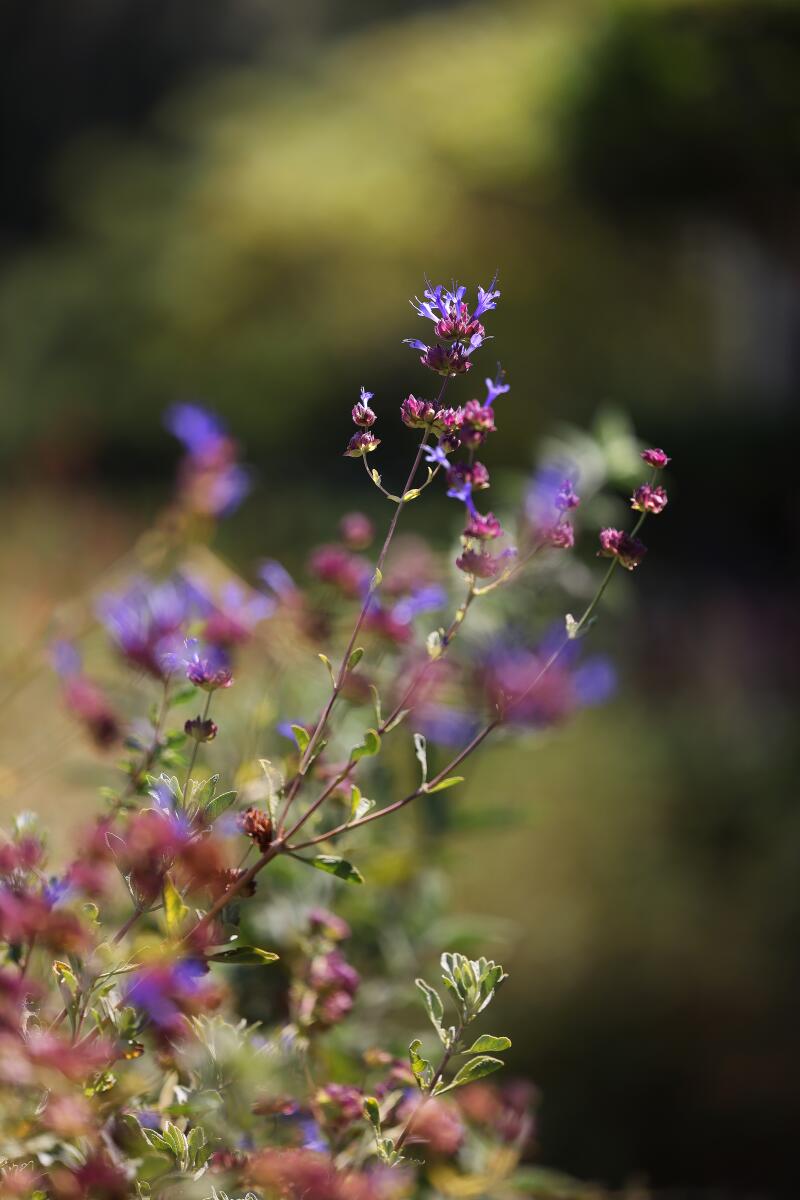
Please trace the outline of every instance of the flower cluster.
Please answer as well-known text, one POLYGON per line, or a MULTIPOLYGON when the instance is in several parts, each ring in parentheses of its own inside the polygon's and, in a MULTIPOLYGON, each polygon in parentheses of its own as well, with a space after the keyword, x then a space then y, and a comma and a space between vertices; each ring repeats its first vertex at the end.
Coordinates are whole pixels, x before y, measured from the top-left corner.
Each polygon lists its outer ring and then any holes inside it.
MULTIPOLYGON (((632 528, 603 528, 599 553, 611 559, 583 613, 542 634, 532 628, 531 603, 511 585, 537 570, 540 551, 560 587, 570 587, 569 554, 576 544, 579 473, 566 462, 536 472, 515 515, 478 502, 491 483, 484 452, 498 425, 496 402, 511 391, 500 368, 479 398, 452 395, 488 338, 483 322, 500 299, 495 281, 469 304, 465 287, 428 286, 413 308, 434 327, 430 341, 409 339, 423 366, 442 377, 435 400, 407 394, 400 404, 399 435, 417 440, 408 477, 395 493, 365 458, 379 447, 372 393, 362 388, 351 415, 356 428, 345 454, 364 459, 368 478, 392 507, 385 534, 366 513, 350 512, 307 560, 305 583, 270 558, 256 567, 253 584, 232 574, 206 546, 213 521, 233 511, 250 486, 235 443, 218 419, 194 403, 174 406, 166 422, 185 447, 175 501, 156 525, 167 550, 149 575, 121 581, 50 647, 64 702, 98 750, 120 747, 119 776, 102 788, 107 809, 71 843, 60 832, 51 866, 46 838, 30 816, 19 817, 0 850, 0 1194, 45 1200, 255 1196, 259 1200, 414 1200, 433 1195, 519 1194, 527 1186, 520 1165, 534 1150, 533 1092, 525 1083, 496 1087, 485 1078, 501 1068, 510 1039, 470 1027, 484 1015, 507 976, 498 962, 442 953, 436 985, 416 979, 427 1036, 401 1039, 412 992, 408 958, 431 964, 441 908, 426 880, 427 848, 401 810, 461 783, 460 767, 501 726, 508 738, 559 725, 579 709, 601 702, 615 686, 612 667, 580 645, 617 565, 631 570, 644 559, 640 525, 667 507, 667 491, 655 478, 671 461, 662 449, 642 452, 652 475, 632 489, 632 528), (458 572, 424 539, 396 531, 404 511, 437 479, 459 516, 458 572), (94 678, 97 641, 78 647, 95 614, 112 649, 94 678), (369 838, 391 818, 393 836, 369 838)), ((592 492, 583 479, 580 515, 591 521, 592 492)))

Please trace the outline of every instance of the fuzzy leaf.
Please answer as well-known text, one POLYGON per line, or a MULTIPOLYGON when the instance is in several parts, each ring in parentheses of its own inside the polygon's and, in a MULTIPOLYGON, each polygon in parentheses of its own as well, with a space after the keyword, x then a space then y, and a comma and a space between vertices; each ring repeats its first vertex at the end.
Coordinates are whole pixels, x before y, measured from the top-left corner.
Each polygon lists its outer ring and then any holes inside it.
POLYGON ((354 784, 351 789, 350 808, 350 813, 349 822, 359 819, 368 813, 375 805, 375 801, 369 798, 363 797, 358 786, 354 784))
POLYGON ((189 910, 183 902, 179 893, 167 875, 164 880, 162 893, 163 897, 165 922, 168 933, 173 936, 177 933, 189 910))
POLYGON ((502 1060, 487 1056, 480 1056, 471 1060, 462 1067, 451 1082, 448 1089, 463 1086, 483 1077, 501 1068, 505 1065, 502 1060))
POLYGON ((419 978, 414 981, 418 989, 422 992, 430 1020, 441 1037, 443 1033, 444 1005, 437 991, 423 979, 419 978))
POLYGON ((350 671, 354 670, 363 657, 364 651, 363 647, 356 647, 349 656, 347 664, 347 670, 350 671))
POLYGON ((486 1053, 494 1053, 506 1051, 511 1047, 511 1041, 508 1037, 484 1034, 478 1037, 471 1047, 465 1053, 469 1054, 486 1053))
POLYGON ((464 777, 454 776, 442 780, 436 783, 426 785, 424 790, 428 794, 433 794, 440 791, 446 790, 464 781, 464 777))
POLYGON ((420 1090, 426 1091, 430 1089, 434 1075, 434 1071, 430 1061, 422 1057, 419 1052, 423 1042, 415 1038, 409 1045, 409 1060, 411 1068, 420 1090))
POLYGON ((329 658, 324 653, 319 653, 318 657, 326 667, 330 677, 331 683, 335 688, 335 678, 333 666, 329 658))
POLYGON ((299 725, 291 724, 291 730, 295 739, 298 748, 301 754, 304 753, 310 741, 310 736, 305 728, 299 725))
POLYGON ((216 796, 208 802, 203 810, 203 819, 207 821, 213 822, 229 808, 234 803, 238 793, 234 789, 216 796))
POLYGON ((331 874, 345 881, 358 884, 364 884, 364 879, 360 872, 348 861, 336 856, 318 855, 312 860, 307 859, 303 860, 318 869, 331 874))
POLYGON ((379 752, 382 740, 375 729, 368 729, 365 733, 361 744, 352 749, 350 757, 352 761, 358 761, 363 758, 376 755, 379 752))
POLYGON ((208 960, 228 964, 261 966, 278 960, 280 955, 252 946, 239 946, 231 949, 207 955, 208 960))

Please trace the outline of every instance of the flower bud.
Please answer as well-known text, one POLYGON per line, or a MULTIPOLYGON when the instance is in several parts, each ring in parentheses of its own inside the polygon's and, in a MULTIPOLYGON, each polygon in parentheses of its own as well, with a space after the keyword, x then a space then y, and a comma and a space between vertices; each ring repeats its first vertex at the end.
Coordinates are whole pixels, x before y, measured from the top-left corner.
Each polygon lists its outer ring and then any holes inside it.
POLYGON ((199 714, 196 718, 187 720, 184 726, 185 733, 191 738, 198 742, 211 742, 217 735, 219 726, 210 719, 203 719, 199 714))
POLYGON ((650 466, 656 469, 664 469, 672 459, 662 449, 657 448, 645 449, 641 454, 641 458, 650 466))
POLYGON ((640 540, 623 531, 610 528, 606 528, 600 532, 599 537, 601 549, 597 552, 599 556, 616 558, 625 569, 632 570, 640 564, 646 553, 646 548, 640 540))
POLYGON ((368 432, 356 433, 351 439, 343 456, 356 457, 361 457, 375 450, 380 443, 380 439, 368 432))
POLYGON ((351 414, 354 424, 366 428, 371 427, 375 422, 376 418, 376 414, 369 406, 359 402, 351 409, 351 414))
POLYGON ((240 826, 243 833, 252 840, 263 854, 272 843, 273 831, 272 821, 267 813, 254 807, 249 807, 239 818, 240 826))

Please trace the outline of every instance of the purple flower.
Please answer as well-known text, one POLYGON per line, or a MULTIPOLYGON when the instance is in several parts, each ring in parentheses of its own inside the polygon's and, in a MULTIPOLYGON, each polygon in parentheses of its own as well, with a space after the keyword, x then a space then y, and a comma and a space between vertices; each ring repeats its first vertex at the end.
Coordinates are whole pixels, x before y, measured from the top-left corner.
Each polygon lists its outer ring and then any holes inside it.
POLYGON ((485 380, 487 395, 484 403, 484 407, 491 407, 496 399, 501 395, 510 392, 510 385, 500 382, 504 377, 504 373, 498 366, 498 371, 494 382, 489 377, 485 380))
POLYGON ((554 503, 557 510, 563 512, 576 508, 580 503, 580 497, 575 493, 571 479, 565 479, 562 483, 558 491, 555 496, 554 503))
POLYGON ((366 391, 362 386, 360 390, 360 400, 353 408, 351 414, 353 420, 356 425, 365 428, 371 427, 375 423, 376 415, 368 403, 373 398, 373 393, 366 391))
POLYGON ((425 460, 428 464, 441 466, 446 468, 449 467, 449 462, 445 451, 440 444, 435 446, 426 446, 423 452, 425 460))
POLYGON ((297 594, 298 588, 288 571, 276 560, 265 560, 258 569, 258 575, 265 585, 273 591, 279 599, 289 599, 297 594))
POLYGON ((662 449, 657 448, 645 449, 641 454, 641 458, 650 466, 656 469, 664 469, 672 459, 662 449))
POLYGON ((189 653, 183 660, 187 677, 192 684, 208 692, 231 686, 233 681, 230 662, 226 653, 218 647, 214 646, 201 647, 197 639, 187 639, 186 646, 189 653))
POLYGON ((441 586, 434 584, 420 587, 399 601, 394 607, 393 614, 396 620, 406 624, 420 614, 442 608, 447 603, 447 593, 441 586))
POLYGON ((98 615, 123 654, 129 661, 157 678, 166 678, 175 668, 183 638, 182 632, 189 615, 188 591, 176 580, 150 586, 143 581, 135 581, 123 595, 105 595, 98 604, 98 615))
POLYGON ((184 446, 191 456, 204 458, 215 456, 228 442, 228 434, 219 418, 214 414, 199 405, 187 402, 173 404, 167 411, 164 417, 164 425, 184 446))
POLYGON ((562 634, 554 632, 535 652, 510 643, 502 643, 492 648, 486 658, 485 678, 488 695, 492 704, 510 723, 542 728, 560 723, 579 709, 603 703, 613 692, 616 682, 615 672, 607 658, 596 656, 579 662, 580 650, 576 642, 569 645, 555 662, 547 666, 553 650, 553 644, 562 634))
POLYGON ((126 1001, 145 1014, 160 1035, 165 1038, 177 1037, 184 1029, 184 1014, 212 1007, 216 998, 216 987, 207 979, 208 969, 202 962, 191 958, 145 967, 134 973, 126 991, 126 1001))
POLYGON ((532 534, 538 539, 549 541, 552 530, 561 523, 564 512, 576 507, 579 501, 569 477, 565 478, 565 467, 563 463, 548 463, 539 468, 530 482, 525 499, 525 512, 532 534))
POLYGON ((358 989, 360 982, 360 977, 358 973, 346 960, 339 950, 334 950, 327 954, 316 956, 311 963, 309 973, 309 982, 316 991, 338 990, 340 989, 353 996, 358 989))
POLYGON ((165 425, 183 444, 187 452, 179 476, 179 497, 187 509, 200 515, 219 517, 229 514, 237 507, 251 488, 251 473, 237 461, 237 446, 218 417, 196 404, 181 403, 171 406, 165 417, 165 425))

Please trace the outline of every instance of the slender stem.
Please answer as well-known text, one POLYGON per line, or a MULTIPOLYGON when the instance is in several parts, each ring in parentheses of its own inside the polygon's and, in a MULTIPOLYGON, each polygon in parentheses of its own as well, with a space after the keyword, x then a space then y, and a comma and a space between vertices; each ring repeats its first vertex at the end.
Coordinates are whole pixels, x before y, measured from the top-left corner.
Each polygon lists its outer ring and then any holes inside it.
MULTIPOLYGON (((277 827, 282 830, 292 803, 301 786, 304 776, 346 679, 349 659, 373 598, 377 584, 373 582, 364 601, 341 660, 331 693, 302 756, 298 771, 289 789, 277 827)), ((379 578, 403 508, 406 502, 402 499, 396 506, 385 539, 376 563, 374 577, 379 578)), ((422 458, 423 451, 429 436, 429 430, 426 430, 419 444, 412 468, 402 492, 403 496, 411 489, 422 458)))
POLYGON ((138 768, 131 775, 127 785, 116 803, 117 809, 136 792, 142 778, 154 762, 160 746, 162 729, 169 709, 169 689, 170 679, 168 675, 164 680, 160 704, 153 730, 153 739, 138 768))
POLYGON ((142 916, 145 910, 137 907, 132 914, 118 930, 112 939, 112 945, 118 944, 122 939, 139 920, 142 916))
POLYGON ((226 905, 248 885, 268 863, 284 850, 284 843, 282 839, 276 839, 252 866, 221 895, 195 925, 184 934, 180 941, 185 942, 210 923, 226 905))
MULTIPOLYGON (((573 637, 565 636, 548 658, 530 684, 507 705, 502 717, 498 715, 486 724, 473 738, 447 765, 437 776, 426 785, 422 785, 405 797, 381 809, 374 810, 358 820, 344 823, 327 832, 290 847, 291 850, 300 850, 336 837, 342 833, 383 817, 404 807, 422 795, 434 785, 446 777, 488 737, 491 732, 501 724, 504 717, 530 695, 559 658, 568 644, 587 623, 607 588, 618 560, 614 557, 594 596, 576 625, 573 637)), ((640 529, 646 515, 642 513, 634 527, 631 537, 640 529)))
MULTIPOLYGON (((193 772, 197 757, 200 743, 198 739, 194 739, 194 743, 189 762, 183 790, 183 806, 186 807, 189 790, 193 772)), ((204 723, 208 717, 212 694, 209 690, 206 699, 201 718, 204 723)))
POLYGON ((401 1150, 406 1141, 412 1132, 415 1123, 425 1106, 432 1097, 435 1088, 443 1076, 445 1070, 459 1043, 464 1031, 463 1022, 457 1029, 453 1040, 446 1050, 426 1092, 419 1100, 394 1145, 395 1152, 401 1150))

